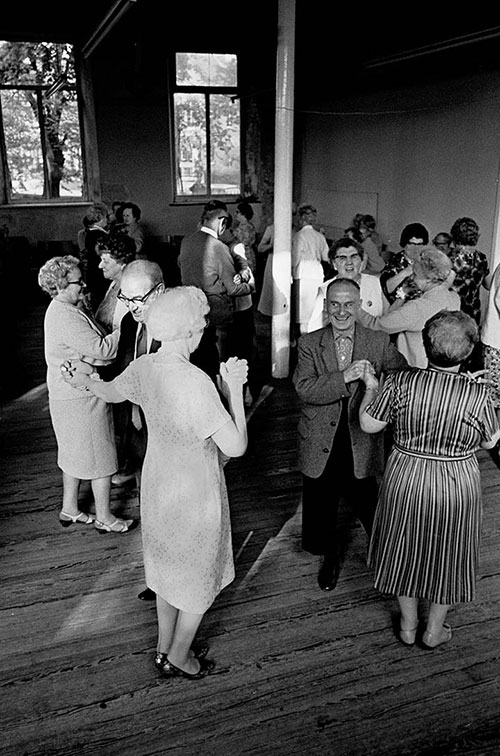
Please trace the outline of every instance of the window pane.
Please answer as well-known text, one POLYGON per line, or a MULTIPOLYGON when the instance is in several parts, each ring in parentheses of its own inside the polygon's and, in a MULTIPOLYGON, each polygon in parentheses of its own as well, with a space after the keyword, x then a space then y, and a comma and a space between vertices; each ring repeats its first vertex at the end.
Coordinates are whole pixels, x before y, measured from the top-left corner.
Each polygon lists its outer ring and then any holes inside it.
POLYGON ((237 87, 237 56, 232 54, 188 53, 176 53, 176 85, 181 86, 237 87))
POLYGON ((176 177, 176 191, 177 195, 191 196, 197 194, 207 194, 206 127, 206 118, 205 97, 201 94, 195 94, 175 93, 174 99, 175 145, 176 177))
POLYGON ((240 162, 240 112, 239 101, 232 102, 231 97, 224 95, 210 95, 210 127, 211 149, 211 194, 239 194, 241 181, 240 176, 241 171, 240 162))
POLYGON ((80 133, 76 91, 61 91, 52 97, 45 100, 46 123, 48 150, 47 148, 47 161, 51 188, 50 197, 83 197, 83 176, 80 133))
POLYGON ((51 85, 62 77, 69 85, 74 85, 76 81, 72 45, 65 43, 42 42, 38 43, 0 41, 0 68, 2 85, 51 85))
POLYGON ((2 90, 1 95, 1 100, 5 141, 10 182, 10 192, 12 197, 19 199, 26 195, 42 197, 44 192, 43 157, 37 111, 36 93, 31 90, 2 90))

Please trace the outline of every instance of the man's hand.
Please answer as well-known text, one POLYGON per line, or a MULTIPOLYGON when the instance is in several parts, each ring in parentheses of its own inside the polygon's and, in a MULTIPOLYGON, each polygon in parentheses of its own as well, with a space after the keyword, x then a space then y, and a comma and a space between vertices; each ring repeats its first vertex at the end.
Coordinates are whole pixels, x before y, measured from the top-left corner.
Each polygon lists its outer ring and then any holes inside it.
POLYGON ((345 384, 358 380, 364 380, 366 375, 375 375, 373 367, 369 360, 356 360, 349 365, 343 372, 345 384))

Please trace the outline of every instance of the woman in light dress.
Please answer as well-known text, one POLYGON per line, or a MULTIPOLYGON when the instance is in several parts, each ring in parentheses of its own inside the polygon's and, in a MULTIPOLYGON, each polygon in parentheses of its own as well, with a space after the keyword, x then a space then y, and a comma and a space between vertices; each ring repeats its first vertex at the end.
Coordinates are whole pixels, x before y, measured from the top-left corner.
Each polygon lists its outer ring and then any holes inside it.
POLYGON ((106 403, 89 392, 82 392, 64 381, 60 371, 61 362, 68 359, 82 359, 97 364, 105 364, 115 357, 119 335, 119 329, 106 336, 93 318, 82 309, 85 296, 85 286, 77 257, 68 255, 51 258, 40 269, 38 279, 40 287, 52 298, 45 315, 44 326, 45 352, 50 413, 58 448, 58 466, 62 469, 63 485, 63 500, 59 520, 66 527, 75 523, 93 524, 99 531, 125 533, 130 529, 133 520, 124 520, 113 515, 109 506, 111 477, 118 470, 111 412, 106 403), (95 502, 96 518, 78 509, 78 493, 81 480, 90 480, 95 502))
POLYGON ((79 372, 67 378, 76 385, 83 385, 108 402, 119 402, 128 399, 140 405, 145 415, 148 428, 148 442, 141 482, 141 519, 146 585, 157 594, 158 640, 155 665, 163 677, 180 676, 193 680, 201 679, 213 669, 214 664, 205 658, 207 647, 193 647, 194 638, 205 613, 221 590, 234 579, 234 569, 228 500, 220 452, 229 457, 243 455, 246 449, 247 437, 242 388, 247 378, 247 362, 233 357, 220 365, 219 389, 227 402, 226 410, 211 379, 188 359, 198 345, 205 329, 209 306, 205 295, 198 287, 182 286, 168 290, 152 303, 147 316, 148 331, 163 344, 157 353, 143 355, 132 362, 122 374, 109 383, 98 382, 79 372))

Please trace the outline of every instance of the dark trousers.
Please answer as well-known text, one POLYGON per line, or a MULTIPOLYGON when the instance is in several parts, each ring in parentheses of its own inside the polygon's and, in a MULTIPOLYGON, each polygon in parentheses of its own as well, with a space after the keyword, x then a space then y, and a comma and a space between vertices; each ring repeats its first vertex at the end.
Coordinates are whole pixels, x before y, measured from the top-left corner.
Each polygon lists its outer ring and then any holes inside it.
POLYGON ((256 335, 253 306, 245 310, 234 312, 233 321, 229 329, 229 350, 230 356, 235 356, 241 359, 246 359, 248 363, 248 386, 254 398, 258 396, 260 390, 257 379, 256 372, 256 365, 257 351, 255 339, 256 335))
POLYGON ((195 365, 208 374, 211 379, 216 383, 216 377, 219 372, 220 359, 217 342, 217 332, 215 327, 209 326, 204 331, 200 343, 195 351, 191 355, 190 362, 195 365))
POLYGON ((347 417, 347 399, 343 407, 339 424, 328 460, 323 472, 317 479, 303 475, 302 522, 302 548, 315 555, 340 554, 341 548, 337 524, 340 498, 344 497, 350 504, 354 512, 362 524, 369 537, 371 533, 378 494, 377 480, 374 476, 359 479, 354 476, 353 461, 347 417))

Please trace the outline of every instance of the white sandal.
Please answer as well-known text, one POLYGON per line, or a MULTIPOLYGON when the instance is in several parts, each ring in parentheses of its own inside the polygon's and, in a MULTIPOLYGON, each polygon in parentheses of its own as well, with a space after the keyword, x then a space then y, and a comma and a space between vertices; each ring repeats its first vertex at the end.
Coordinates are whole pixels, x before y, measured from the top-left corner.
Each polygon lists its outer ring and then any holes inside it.
POLYGON ((94 516, 83 512, 78 512, 78 514, 74 516, 67 513, 62 510, 59 515, 59 520, 60 524, 64 527, 68 527, 72 524, 78 523, 86 525, 94 522, 95 518, 94 516))
POLYGON ((129 519, 125 520, 117 518, 113 523, 109 524, 104 523, 96 519, 94 523, 94 526, 97 531, 101 533, 107 533, 111 532, 120 533, 125 533, 132 529, 131 527, 135 520, 129 519))

